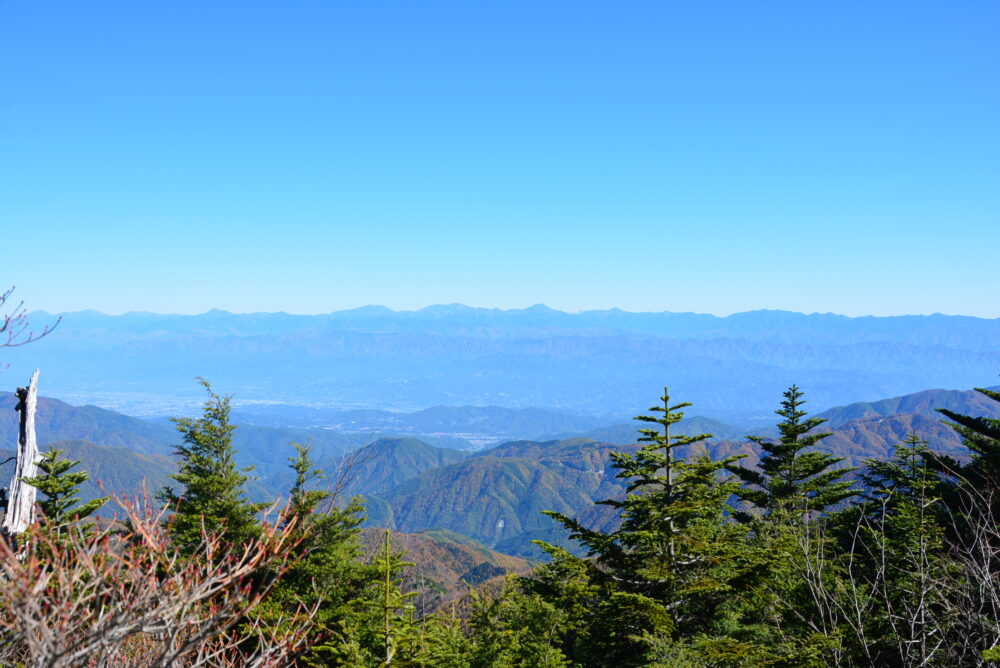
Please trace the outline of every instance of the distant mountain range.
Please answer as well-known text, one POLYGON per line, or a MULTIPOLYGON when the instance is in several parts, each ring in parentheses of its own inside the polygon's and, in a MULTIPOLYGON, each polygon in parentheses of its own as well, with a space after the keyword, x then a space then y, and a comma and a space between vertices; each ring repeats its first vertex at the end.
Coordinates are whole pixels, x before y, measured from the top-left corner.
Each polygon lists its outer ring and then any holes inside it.
MULTIPOLYGON (((667 384, 676 396, 695 403, 698 414, 737 425, 767 425, 784 389, 795 382, 804 389, 814 410, 911 393, 930 387, 958 389, 994 384, 1000 369, 1000 320, 941 315, 850 318, 838 315, 758 311, 722 317, 687 313, 630 313, 614 310, 569 314, 541 306, 509 311, 448 305, 407 312, 371 307, 322 315, 208 313, 192 316, 132 313, 114 317, 93 312, 67 313, 54 333, 33 345, 3 351, 12 385, 41 367, 46 392, 79 403, 91 403, 148 416, 196 412, 201 397, 193 376, 207 377, 220 392, 234 393, 244 419, 263 425, 317 426, 317 421, 349 419, 341 413, 354 408, 418 411, 436 406, 498 406, 510 409, 542 407, 580 416, 596 416, 605 424, 622 421, 646 408, 667 384)), ((543 433, 584 431, 592 426, 554 425, 543 433)), ((39 325, 53 321, 54 316, 36 311, 30 318, 39 325)))

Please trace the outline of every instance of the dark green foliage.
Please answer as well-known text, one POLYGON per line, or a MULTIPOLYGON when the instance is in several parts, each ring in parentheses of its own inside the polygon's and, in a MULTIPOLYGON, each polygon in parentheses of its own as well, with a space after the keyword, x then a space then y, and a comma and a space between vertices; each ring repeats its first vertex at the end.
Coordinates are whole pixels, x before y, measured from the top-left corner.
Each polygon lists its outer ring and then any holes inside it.
POLYGON ((235 452, 232 443, 235 426, 230 423, 231 399, 214 393, 207 381, 199 379, 210 396, 203 406, 203 415, 199 418, 174 418, 177 429, 183 436, 183 442, 174 450, 181 459, 179 472, 172 477, 184 487, 179 493, 168 486, 158 496, 175 510, 171 530, 174 540, 185 549, 194 549, 202 540, 203 532, 223 535, 228 543, 241 544, 260 535, 257 520, 258 508, 245 499, 245 487, 250 469, 237 467, 234 461, 235 452))
POLYGON ((940 502, 943 485, 939 474, 928 465, 930 452, 925 442, 914 434, 896 448, 895 456, 889 461, 870 460, 863 480, 870 490, 860 505, 842 512, 839 530, 849 541, 856 561, 850 564, 850 573, 866 592, 878 598, 880 605, 873 608, 866 619, 867 633, 874 646, 866 651, 877 656, 880 663, 906 665, 933 665, 941 663, 945 655, 938 639, 951 636, 957 626, 947 598, 960 575, 948 557, 944 528, 948 520, 945 508, 940 502), (852 523, 843 520, 857 518, 852 523))
POLYGON ((506 572, 504 568, 486 562, 482 562, 465 573, 461 578, 464 583, 475 586, 495 577, 503 576, 506 572))
POLYGON ((326 491, 310 489, 310 483, 323 477, 322 471, 315 468, 310 455, 312 447, 307 444, 291 443, 296 451, 296 456, 289 459, 290 467, 295 473, 294 483, 290 493, 288 518, 299 524, 303 532, 315 525, 316 519, 313 515, 322 502, 331 496, 326 491))
POLYGON ((661 404, 650 409, 659 415, 641 415, 637 419, 660 427, 641 430, 643 447, 634 453, 614 453, 612 457, 619 477, 627 481, 626 497, 600 502, 617 510, 622 521, 615 531, 605 532, 589 529, 576 520, 557 513, 549 513, 571 531, 571 536, 585 545, 594 562, 585 562, 551 546, 546 546, 557 567, 578 573, 593 590, 580 604, 587 608, 586 622, 566 641, 591 657, 603 656, 616 665, 645 665, 647 651, 655 637, 712 632, 736 581, 742 578, 745 564, 740 546, 745 529, 728 521, 728 499, 736 493, 739 484, 723 474, 738 458, 714 460, 704 453, 677 457, 676 448, 696 446, 710 435, 672 436, 669 428, 684 417, 680 410, 691 404, 671 404, 669 394, 665 389, 661 404))
MULTIPOLYGON (((800 389, 794 385, 783 394, 785 398, 776 413, 785 419, 777 425, 781 436, 776 443, 762 437, 748 436, 766 453, 761 457, 758 469, 750 469, 740 466, 728 466, 746 485, 739 492, 740 498, 766 513, 770 513, 781 507, 800 512, 821 512, 856 494, 851 482, 839 479, 853 470, 848 468, 830 469, 844 459, 811 449, 830 433, 807 433, 826 421, 816 417, 806 418, 807 413, 800 408, 804 403, 800 389)), ((740 517, 747 519, 744 512, 740 517)))
MULTIPOLYGON (((946 409, 938 410, 952 421, 951 426, 963 437, 963 441, 972 453, 971 463, 962 467, 952 462, 952 468, 959 471, 973 485, 986 485, 995 490, 1000 490, 1000 419, 965 415, 946 409)), ((996 402, 1000 402, 1000 392, 982 388, 976 388, 978 392, 996 402)))
MULTIPOLYGON (((951 521, 947 525, 946 540, 950 550, 956 557, 967 585, 957 603, 962 638, 966 649, 978 656, 995 656, 1000 645, 1000 566, 1000 419, 964 415, 948 410, 940 411, 954 422, 949 423, 961 436, 972 457, 967 463, 936 455, 930 458, 935 468, 943 472, 945 481, 943 499, 951 521)), ((978 392, 996 404, 1000 399, 1000 392, 977 388, 978 392)))
POLYGON ((387 529, 384 533, 384 542, 382 548, 372 563, 373 568, 381 575, 381 591, 376 604, 382 622, 381 633, 382 654, 386 665, 390 665, 397 653, 408 648, 406 641, 413 619, 413 607, 410 601, 415 594, 401 592, 402 570, 414 565, 403 560, 403 554, 393 550, 391 544, 391 531, 387 529))
POLYGON ((301 604, 314 610, 315 626, 310 650, 304 659, 307 663, 319 665, 342 660, 360 650, 349 638, 358 633, 362 620, 368 617, 366 607, 371 596, 371 587, 377 576, 376 570, 360 562, 361 548, 357 537, 364 510, 356 498, 339 508, 326 490, 315 489, 315 484, 324 477, 314 466, 308 445, 293 444, 297 455, 289 459, 295 478, 290 497, 286 521, 295 523, 297 560, 281 579, 262 612, 269 624, 280 624, 290 610, 301 604))
POLYGON ((690 405, 686 403, 672 405, 665 389, 663 405, 650 408, 661 416, 638 416, 638 420, 661 425, 661 429, 641 429, 641 441, 647 444, 635 453, 613 453, 612 458, 619 477, 627 481, 625 499, 610 499, 599 503, 616 508, 621 516, 621 527, 609 533, 594 531, 563 515, 552 513, 596 558, 599 565, 612 571, 629 572, 628 588, 637 593, 649 594, 659 599, 670 598, 691 587, 711 589, 702 579, 704 569, 716 563, 716 555, 710 555, 717 545, 717 532, 736 534, 738 529, 726 525, 727 499, 737 491, 736 481, 722 477, 726 466, 736 461, 737 456, 714 462, 707 454, 678 458, 673 450, 697 444, 711 435, 707 434, 673 437, 669 427, 682 419, 681 409, 690 405))
POLYGON ((107 501, 108 497, 97 498, 80 505, 79 487, 90 478, 86 471, 69 471, 81 462, 62 457, 63 450, 51 449, 43 453, 38 465, 43 474, 30 478, 25 478, 25 482, 35 487, 44 497, 37 502, 46 522, 58 528, 73 520, 88 517, 97 510, 107 501))
POLYGON ((515 580, 509 580, 495 596, 476 595, 473 612, 469 623, 472 630, 471 665, 477 668, 503 668, 509 666, 536 666, 540 668, 560 668, 571 665, 559 647, 559 630, 566 626, 567 612, 536 594, 526 593, 515 580))

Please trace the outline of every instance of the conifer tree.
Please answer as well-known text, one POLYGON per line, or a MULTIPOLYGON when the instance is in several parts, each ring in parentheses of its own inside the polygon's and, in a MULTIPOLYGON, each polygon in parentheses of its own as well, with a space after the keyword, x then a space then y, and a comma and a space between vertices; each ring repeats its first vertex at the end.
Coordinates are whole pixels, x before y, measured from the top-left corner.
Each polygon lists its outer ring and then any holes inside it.
POLYGON ((501 589, 493 595, 472 591, 473 608, 469 623, 473 636, 470 652, 471 664, 477 668, 499 668, 507 666, 536 666, 540 668, 562 668, 570 664, 565 655, 557 646, 560 632, 565 630, 569 611, 561 609, 556 602, 543 600, 541 596, 525 591, 525 585, 530 586, 530 581, 522 582, 516 577, 505 581, 501 589))
POLYGON ((37 502, 46 521, 52 527, 61 527, 70 521, 87 517, 96 511, 107 501, 108 497, 103 497, 79 504, 79 486, 88 480, 90 475, 85 471, 69 471, 81 462, 62 457, 63 450, 51 449, 42 455, 37 467, 42 473, 24 481, 39 490, 45 497, 37 502))
POLYGON ((393 550, 391 544, 391 531, 385 528, 383 545, 372 564, 381 574, 381 590, 378 602, 381 629, 382 649, 385 666, 391 666, 398 653, 402 652, 406 658, 407 651, 414 649, 411 643, 413 632, 413 606, 410 600, 417 594, 404 592, 399 588, 402 581, 401 570, 415 566, 412 562, 403 561, 403 554, 393 550))
POLYGON ((361 563, 361 548, 358 536, 359 527, 363 519, 363 508, 356 497, 342 507, 338 507, 330 492, 313 488, 324 476, 311 459, 310 446, 293 443, 297 454, 288 459, 295 476, 289 499, 288 521, 295 522, 294 535, 297 540, 298 559, 284 574, 263 608, 263 613, 268 623, 277 624, 287 616, 287 610, 301 604, 309 608, 317 607, 315 614, 315 638, 304 660, 311 665, 350 663, 348 653, 363 650, 348 640, 348 636, 359 636, 361 625, 373 623, 364 609, 369 604, 378 574, 374 567, 361 563))
MULTIPOLYGON (((966 588, 960 617, 964 624, 962 635, 964 644, 975 643, 985 659, 1000 662, 1000 634, 997 630, 1000 617, 1000 419, 964 415, 944 409, 938 410, 952 421, 951 425, 963 438, 963 443, 972 452, 969 462, 960 462, 948 457, 935 454, 929 457, 934 466, 945 473, 944 503, 948 507, 950 520, 947 529, 947 539, 950 549, 961 566, 966 588)), ((1000 401, 1000 392, 977 387, 978 392, 995 401, 1000 401)))
POLYGON ((852 582, 861 581, 865 595, 879 602, 865 618, 866 636, 873 642, 870 651, 884 664, 915 666, 936 665, 946 661, 944 646, 957 625, 948 602, 957 576, 944 539, 946 515, 939 499, 944 487, 939 475, 929 464, 930 452, 925 441, 912 433, 904 442, 896 446, 893 458, 886 461, 866 459, 868 469, 862 478, 869 491, 860 505, 844 512, 838 524, 842 534, 853 525, 857 527, 841 542, 850 542, 855 560, 851 565, 852 582), (843 522, 852 517, 859 517, 855 522, 843 522))
MULTIPOLYGON (((626 498, 598 502, 616 508, 622 517, 619 529, 606 533, 585 528, 578 521, 558 513, 548 513, 571 531, 570 537, 583 543, 595 561, 593 566, 582 565, 601 592, 590 608, 593 618, 587 634, 592 645, 603 641, 603 649, 593 649, 601 661, 623 665, 643 665, 645 649, 656 634, 673 634, 682 627, 689 634, 710 632, 733 580, 740 576, 743 563, 740 546, 744 529, 728 521, 728 499, 738 490, 738 482, 722 475, 739 457, 714 460, 706 453, 678 455, 677 448, 697 446, 711 435, 673 436, 669 429, 684 417, 680 410, 692 404, 673 404, 665 387, 662 404, 649 409, 660 415, 641 415, 635 419, 661 427, 640 430, 644 446, 634 453, 613 453, 617 477, 628 480, 626 498)), ((542 543, 553 559, 575 560, 563 550, 542 543)))
MULTIPOLYGON (((825 419, 814 417, 806 418, 807 414, 801 407, 805 402, 798 387, 793 385, 783 394, 784 398, 776 414, 784 418, 777 426, 780 434, 777 443, 760 436, 747 436, 764 451, 757 469, 731 465, 729 469, 743 481, 744 485, 739 492, 740 499, 769 514, 780 508, 793 512, 823 511, 857 493, 851 482, 839 479, 855 469, 847 468, 830 469, 844 459, 812 449, 830 432, 808 434, 811 430, 824 423, 825 419)), ((744 520, 750 518, 744 511, 736 515, 744 520)))
MULTIPOLYGON (((972 451, 971 461, 964 466, 947 459, 953 471, 958 471, 974 486, 988 485, 992 490, 1000 490, 1000 419, 964 415, 945 409, 936 409, 951 420, 950 426, 962 436, 964 445, 972 451)), ((976 391, 995 401, 1000 402, 1000 392, 976 387, 976 391)))
POLYGON ((231 442, 236 427, 230 423, 231 397, 217 395, 206 380, 198 379, 210 396, 203 405, 203 415, 199 418, 173 418, 176 428, 183 436, 183 442, 174 449, 181 459, 179 472, 171 477, 184 486, 178 493, 169 486, 163 489, 158 498, 172 506, 175 512, 171 527, 172 536, 183 549, 191 550, 201 543, 203 532, 223 535, 228 543, 239 545, 258 536, 260 528, 256 518, 259 508, 245 499, 245 485, 252 467, 238 468, 234 460, 235 451, 231 442))
POLYGON ((312 482, 324 478, 321 469, 314 468, 315 464, 311 457, 311 446, 307 444, 291 443, 296 451, 296 456, 289 458, 289 465, 296 475, 293 485, 290 491, 289 506, 289 517, 299 523, 300 530, 304 533, 315 521, 314 514, 322 502, 330 497, 328 492, 309 488, 312 482))

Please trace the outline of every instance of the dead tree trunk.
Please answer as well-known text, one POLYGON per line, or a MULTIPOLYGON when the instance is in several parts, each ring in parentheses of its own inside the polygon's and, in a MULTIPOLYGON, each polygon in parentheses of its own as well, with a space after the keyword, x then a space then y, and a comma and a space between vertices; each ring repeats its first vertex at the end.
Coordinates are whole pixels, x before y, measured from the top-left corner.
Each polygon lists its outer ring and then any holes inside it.
POLYGON ((0 533, 4 537, 10 539, 25 531, 34 519, 36 488, 24 482, 24 478, 36 477, 39 454, 35 431, 35 416, 37 401, 37 384, 39 371, 35 370, 27 387, 17 388, 16 394, 18 401, 16 409, 20 414, 20 422, 17 454, 14 474, 8 492, 8 505, 7 512, 0 527, 0 533))

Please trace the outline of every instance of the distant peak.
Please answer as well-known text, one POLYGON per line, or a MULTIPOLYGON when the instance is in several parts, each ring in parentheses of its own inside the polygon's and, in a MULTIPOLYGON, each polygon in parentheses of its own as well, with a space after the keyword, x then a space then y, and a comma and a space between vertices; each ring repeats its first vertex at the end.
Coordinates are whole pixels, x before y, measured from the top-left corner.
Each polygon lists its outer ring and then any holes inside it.
POLYGON ((522 310, 532 312, 559 312, 544 304, 539 303, 522 310))
POLYGON ((355 308, 331 312, 335 314, 375 315, 393 314, 397 312, 392 309, 383 305, 367 305, 365 306, 357 307, 355 308))
POLYGON ((459 303, 451 303, 449 304, 441 304, 431 305, 418 310, 417 313, 444 315, 448 314, 463 313, 479 309, 459 303))

